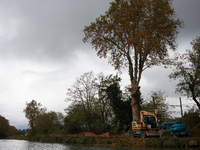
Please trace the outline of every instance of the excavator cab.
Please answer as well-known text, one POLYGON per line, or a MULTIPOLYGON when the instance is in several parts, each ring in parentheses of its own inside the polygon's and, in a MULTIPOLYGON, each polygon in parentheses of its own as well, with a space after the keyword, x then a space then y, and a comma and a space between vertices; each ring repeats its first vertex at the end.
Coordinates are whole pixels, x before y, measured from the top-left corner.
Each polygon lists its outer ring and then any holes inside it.
POLYGON ((157 125, 155 116, 144 116, 144 122, 146 125, 146 126, 148 129, 157 128, 157 125))
POLYGON ((149 136, 159 136, 158 132, 156 131, 158 131, 159 123, 158 116, 159 112, 158 110, 152 111, 147 111, 143 110, 141 111, 140 112, 140 120, 138 121, 133 121, 132 124, 132 131, 129 131, 129 135, 132 137, 136 136, 140 136, 144 138, 144 137, 149 136))

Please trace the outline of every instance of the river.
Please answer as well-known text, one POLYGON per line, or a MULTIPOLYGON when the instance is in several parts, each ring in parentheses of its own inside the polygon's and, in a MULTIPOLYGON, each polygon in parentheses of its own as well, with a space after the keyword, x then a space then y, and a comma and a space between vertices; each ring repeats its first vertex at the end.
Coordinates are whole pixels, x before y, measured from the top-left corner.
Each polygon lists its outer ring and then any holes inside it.
MULTIPOLYGON (((63 144, 49 143, 31 142, 23 140, 0 140, 0 150, 141 150, 141 149, 125 148, 113 148, 99 147, 95 147, 79 145, 67 145, 63 144)), ((157 148, 150 148, 146 149, 143 149, 142 150, 177 150, 179 149, 175 149, 171 148, 169 149, 157 148)))

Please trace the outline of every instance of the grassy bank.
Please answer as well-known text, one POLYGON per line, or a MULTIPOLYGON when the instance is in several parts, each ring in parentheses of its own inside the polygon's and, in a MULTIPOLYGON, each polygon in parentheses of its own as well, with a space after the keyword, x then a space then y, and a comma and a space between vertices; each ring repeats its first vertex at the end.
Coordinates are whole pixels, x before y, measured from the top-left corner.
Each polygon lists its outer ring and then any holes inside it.
POLYGON ((168 136, 167 136, 160 138, 130 138, 126 136, 113 136, 104 138, 102 137, 97 137, 77 136, 54 136, 46 135, 40 136, 42 135, 38 136, 32 136, 22 137, 18 137, 18 139, 33 141, 48 143, 54 143, 73 144, 79 144, 88 145, 99 146, 118 147, 131 147, 135 148, 152 147, 164 147, 181 148, 185 148, 192 147, 197 146, 195 147, 200 147, 200 137, 191 138, 176 138, 168 136))
POLYGON ((166 147, 181 148, 185 148, 193 146, 200 146, 200 138, 177 138, 171 137, 153 138, 138 138, 120 137, 111 137, 105 138, 87 137, 66 137, 66 143, 75 144, 91 144, 97 146, 106 146, 117 147, 121 146, 126 147, 140 148, 145 147, 166 147))

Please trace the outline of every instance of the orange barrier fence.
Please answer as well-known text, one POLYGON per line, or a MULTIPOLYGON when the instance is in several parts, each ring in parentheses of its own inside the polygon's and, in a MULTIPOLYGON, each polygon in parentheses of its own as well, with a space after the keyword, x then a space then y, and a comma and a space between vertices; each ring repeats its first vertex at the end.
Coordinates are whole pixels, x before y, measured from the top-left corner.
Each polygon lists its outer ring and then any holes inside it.
POLYGON ((85 136, 98 137, 110 137, 110 136, 109 132, 101 134, 102 135, 97 135, 93 133, 89 132, 83 132, 85 133, 73 134, 67 134, 67 136, 85 136))
MULTIPOLYGON (((98 135, 90 132, 84 132, 84 133, 70 134, 65 135, 68 136, 81 136, 94 137, 110 137, 110 136, 109 132, 101 134, 102 135, 98 135)), ((59 134, 49 134, 49 136, 58 136, 59 137, 63 135, 59 134)), ((40 135, 43 136, 45 135, 40 135)))
POLYGON ((63 135, 59 134, 49 134, 49 136, 56 136, 61 137, 63 135))

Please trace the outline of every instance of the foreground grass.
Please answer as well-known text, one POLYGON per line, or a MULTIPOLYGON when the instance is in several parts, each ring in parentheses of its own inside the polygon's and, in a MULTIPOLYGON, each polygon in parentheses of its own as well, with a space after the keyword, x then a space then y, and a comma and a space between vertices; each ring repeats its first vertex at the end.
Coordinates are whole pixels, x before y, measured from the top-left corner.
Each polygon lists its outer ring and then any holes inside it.
POLYGON ((67 137, 66 143, 79 144, 91 144, 97 146, 103 146, 120 147, 118 146, 127 147, 139 148, 148 147, 164 147, 183 148, 187 148, 193 146, 200 146, 200 138, 177 138, 171 137, 153 138, 138 138, 120 137, 111 137, 105 138, 87 137, 67 137), (192 146, 191 144, 192 142, 192 146))
POLYGON ((54 143, 73 144, 80 144, 87 145, 100 146, 119 147, 131 147, 135 148, 154 147, 163 147, 182 148, 195 147, 200 147, 200 137, 191 138, 175 138, 170 136, 166 136, 159 138, 130 138, 126 136, 114 136, 103 138, 104 137, 100 137, 74 136, 63 136, 45 135, 39 136, 30 136, 24 137, 26 136, 20 137, 14 137, 15 139, 19 139, 24 140, 41 142, 46 143, 54 143))

